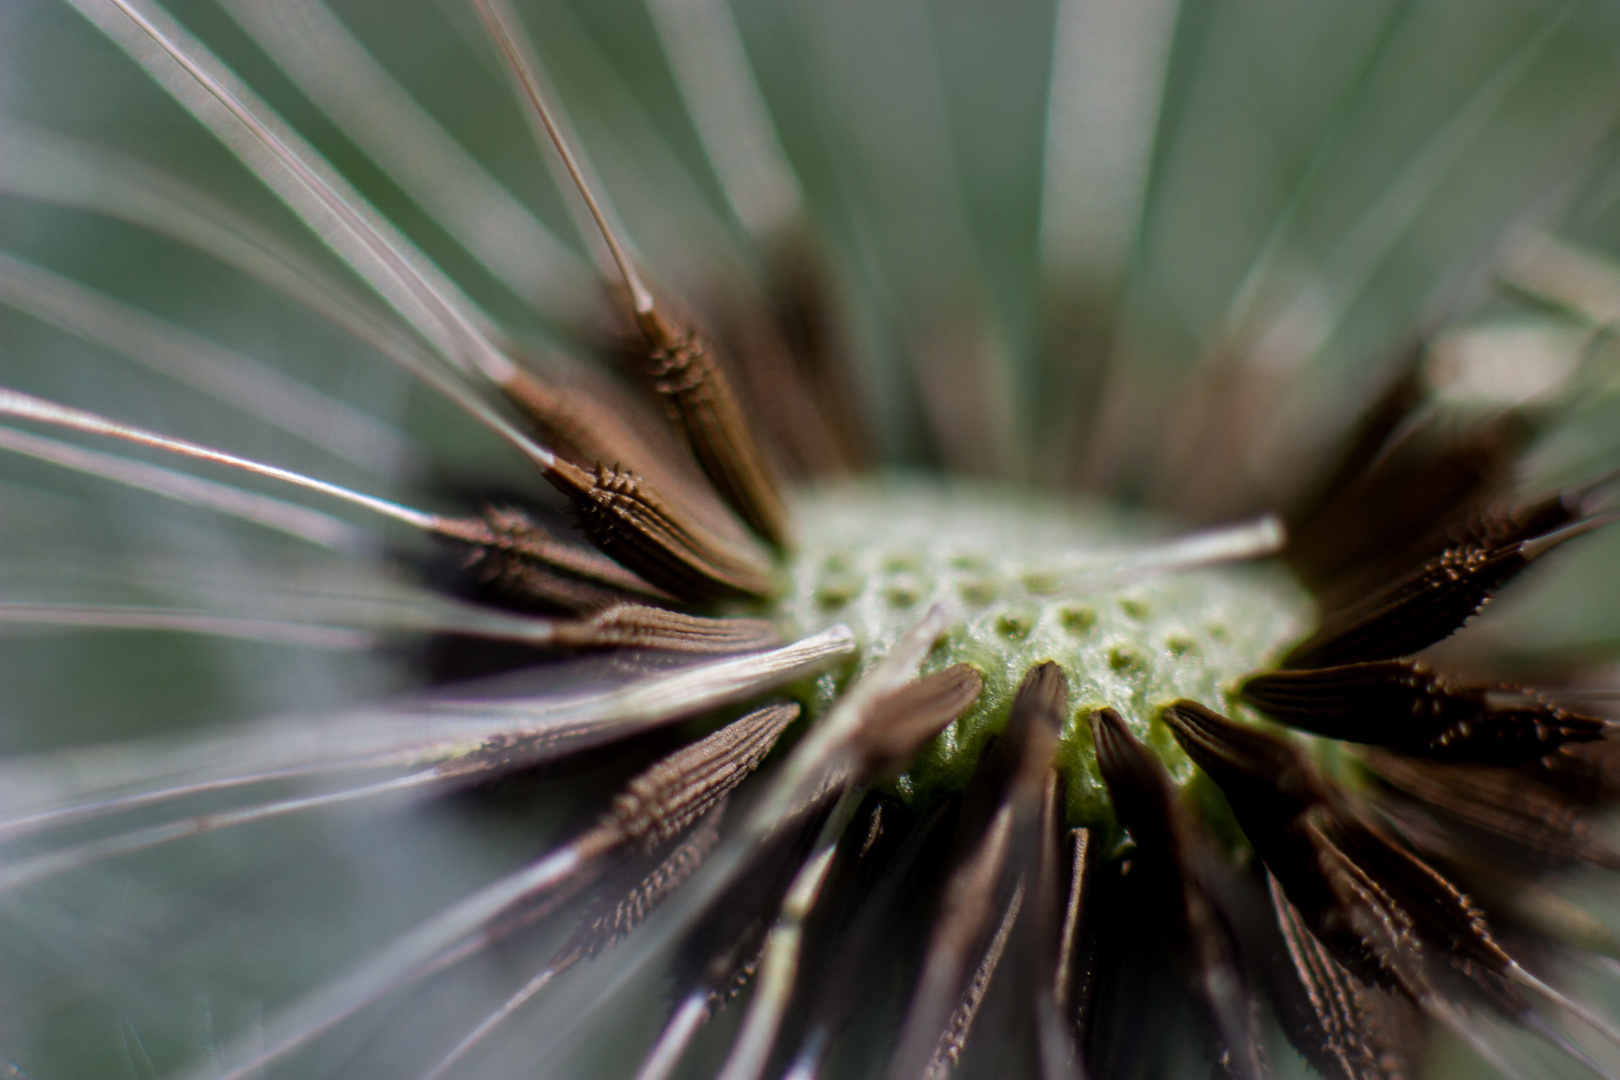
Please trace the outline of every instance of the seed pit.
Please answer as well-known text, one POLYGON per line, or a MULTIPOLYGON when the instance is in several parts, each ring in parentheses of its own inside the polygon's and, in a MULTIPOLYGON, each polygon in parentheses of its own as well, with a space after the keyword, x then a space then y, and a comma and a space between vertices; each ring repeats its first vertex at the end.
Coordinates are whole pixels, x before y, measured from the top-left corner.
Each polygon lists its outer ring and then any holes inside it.
POLYGON ((1088 633, 1095 625, 1097 621, 1097 612, 1092 608, 1083 606, 1062 608, 1059 613, 1059 620, 1061 624, 1069 633, 1079 636, 1088 633))
POLYGON ((1146 670, 1147 666, 1143 657, 1132 648, 1124 646, 1116 646, 1108 649, 1107 660, 1110 668, 1119 673, 1141 674, 1146 670))
POLYGON ((915 582, 907 580, 891 583, 885 590, 885 598, 891 606, 900 607, 909 607, 915 605, 920 598, 920 590, 915 582))
POLYGON ((814 595, 817 602, 824 610, 835 610, 848 604, 861 590, 861 581, 853 576, 837 575, 823 580, 817 585, 814 595))
POLYGON ((997 633, 1010 640, 1020 641, 1027 638, 1033 628, 1035 620, 1031 614, 1024 612, 1010 612, 999 615, 995 623, 997 633))
POLYGON ((1060 582, 1056 574, 1049 571, 1035 571, 1024 574, 1021 580, 1024 587, 1030 594, 1039 596, 1052 594, 1058 590, 1060 582))
POLYGON ((962 583, 959 591, 964 600, 973 605, 982 606, 989 604, 996 598, 997 588, 993 582, 982 579, 973 579, 962 583))

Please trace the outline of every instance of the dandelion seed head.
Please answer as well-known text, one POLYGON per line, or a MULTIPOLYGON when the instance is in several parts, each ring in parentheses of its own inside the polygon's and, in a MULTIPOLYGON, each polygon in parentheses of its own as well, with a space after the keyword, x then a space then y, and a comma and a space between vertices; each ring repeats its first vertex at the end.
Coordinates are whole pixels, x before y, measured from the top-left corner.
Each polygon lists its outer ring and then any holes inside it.
MULTIPOLYGON (((715 1, 21 0, 0 6, 0 413, 0 639, 0 1074, 234 1076, 995 1077, 1318 1076, 1334 1080, 1523 1073, 1529 1042, 1606 1076, 1620 1047, 1581 964, 1618 955, 1606 894, 1572 895, 1565 881, 1619 867, 1613 732, 1612 614, 1565 641, 1504 618, 1455 634, 1533 561, 1615 520, 1616 102, 1613 14, 1597 5, 1170 5, 807 5, 715 1)), ((1615 608, 1601 564, 1563 606, 1615 608)))
POLYGON ((984 692, 970 709, 936 738, 895 785, 904 798, 922 805, 964 787, 988 738, 1004 727, 1016 692, 1026 673, 1045 661, 1057 662, 1068 680, 1071 706, 1060 737, 1059 764, 1067 780, 1068 818, 1075 826, 1109 823, 1112 817, 1085 719, 1093 710, 1112 706, 1161 757, 1178 783, 1191 779, 1193 766, 1154 719, 1162 707, 1182 698, 1228 703, 1243 675, 1270 665, 1310 625, 1311 601, 1283 570, 1271 564, 1131 571, 1131 559, 1166 533, 1164 524, 1101 504, 1010 493, 979 483, 895 478, 824 487, 802 498, 797 508, 801 542, 786 563, 787 585, 772 609, 792 638, 843 622, 854 630, 862 650, 846 670, 820 676, 808 702, 813 713, 826 710, 849 680, 869 670, 932 603, 955 603, 960 618, 924 662, 925 674, 966 662, 985 678, 984 692))

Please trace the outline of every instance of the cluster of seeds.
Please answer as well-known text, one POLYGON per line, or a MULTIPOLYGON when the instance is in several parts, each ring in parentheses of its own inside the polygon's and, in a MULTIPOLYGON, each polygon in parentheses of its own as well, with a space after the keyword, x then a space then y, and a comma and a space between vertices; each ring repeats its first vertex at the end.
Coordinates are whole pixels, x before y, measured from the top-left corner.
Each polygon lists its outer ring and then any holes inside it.
MULTIPOLYGON (((112 832, 0 863, 0 894, 214 831, 379 797, 442 795, 736 707, 739 714, 628 776, 591 826, 384 943, 201 1066, 222 1080, 260 1073, 370 1007, 495 950, 515 956, 570 906, 577 925, 542 968, 452 1041, 433 1029, 409 1033, 437 1056, 423 1080, 483 1066, 491 1036, 558 978, 658 921, 615 958, 620 983, 660 962, 678 1001, 636 1075, 666 1080, 717 1010, 748 997, 718 1076, 746 1080, 837 1071, 830 1046, 852 1043, 892 1080, 942 1079, 960 1064, 1003 957, 1015 956, 1017 1015, 993 1050, 998 1069, 1059 1079, 1170 1074, 1146 1007, 1173 1000, 1222 1076, 1267 1077, 1262 1002, 1303 1057, 1332 1080, 1395 1080, 1416 1070, 1425 1022, 1469 1039, 1479 1014, 1519 1021, 1585 1064, 1558 1024, 1574 1017, 1620 1039, 1501 945, 1492 921, 1586 946, 1580 917, 1542 905, 1533 870, 1503 881, 1504 859, 1538 870, 1620 861, 1596 835, 1598 813, 1620 801, 1610 724, 1521 687, 1448 678, 1418 655, 1455 632, 1503 585, 1547 551, 1619 518, 1601 482, 1523 503, 1509 481, 1537 417, 1527 408, 1434 421, 1445 403, 1416 355, 1346 441, 1335 469, 1285 500, 1293 544, 1277 518, 1184 535, 1107 508, 919 478, 833 482, 734 385, 725 347, 644 281, 549 106, 522 20, 505 0, 473 0, 479 18, 601 232, 603 284, 619 299, 623 352, 671 423, 651 435, 613 392, 526 372, 480 313, 162 10, 138 0, 71 0, 243 158, 411 327, 413 340, 372 339, 525 456, 561 496, 589 547, 546 530, 539 507, 485 507, 481 516, 446 517, 5 388, 0 416, 235 469, 359 507, 456 545, 485 588, 523 613, 459 610, 428 625, 443 633, 514 639, 546 651, 613 653, 589 689, 484 700, 451 690, 322 732, 271 724, 241 737, 236 762, 202 747, 188 771, 162 756, 144 783, 50 778, 0 817, 0 841, 113 820, 112 832), (363 773, 353 786, 124 827, 120 817, 336 771, 363 773), (849 1035, 868 999, 895 1021, 871 1046, 849 1035), (776 463, 794 462, 808 491, 795 494, 776 463)), ((9 449, 315 539, 320 532, 305 509, 12 432, 9 449)), ((760 381, 832 443, 826 358, 782 318, 767 334, 782 362, 760 381)), ((782 279, 760 284, 780 308, 813 306, 782 279)), ((585 1026, 583 1015, 539 1028, 555 1045, 585 1026)), ((130 626, 210 626, 142 610, 130 626)))
POLYGON ((1132 569, 1156 538, 1152 523, 1099 506, 1056 504, 964 482, 896 479, 839 485, 808 494, 799 502, 800 544, 788 561, 789 582, 772 608, 790 640, 842 622, 854 629, 862 654, 848 671, 822 675, 809 701, 813 713, 830 706, 851 676, 858 678, 934 603, 951 603, 960 617, 924 663, 925 673, 966 662, 984 677, 984 690, 973 706, 939 735, 896 783, 901 796, 923 804, 964 786, 988 737, 1004 727, 1017 689, 1028 672, 1045 661, 1056 662, 1069 682, 1070 704, 1058 751, 1072 825, 1111 822, 1108 795, 1097 769, 1087 716, 1109 706, 1122 714, 1134 734, 1158 753, 1178 783, 1193 777, 1191 763, 1156 717, 1162 708, 1183 697, 1221 705, 1234 701, 1242 677, 1272 664, 1309 626, 1311 602, 1286 573, 1272 564, 1211 567, 1147 566, 1132 569))

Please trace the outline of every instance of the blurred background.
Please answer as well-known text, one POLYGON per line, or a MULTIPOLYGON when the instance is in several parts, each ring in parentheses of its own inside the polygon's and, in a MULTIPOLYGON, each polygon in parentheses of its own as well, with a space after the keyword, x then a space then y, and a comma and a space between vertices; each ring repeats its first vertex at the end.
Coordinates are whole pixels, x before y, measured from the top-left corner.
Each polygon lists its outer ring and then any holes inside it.
MULTIPOLYGON (((798 269, 815 280, 832 386, 851 403, 848 460, 965 473, 1123 500, 1189 522, 1221 521, 1288 504, 1423 340, 1422 375, 1460 417, 1521 407, 1534 427, 1522 484, 1535 491, 1620 468, 1620 62, 1620 6, 1506 1, 1176 3, 1171 0, 832 0, 522 0, 517 5, 581 146, 656 280, 719 323, 798 269)), ((543 493, 524 463, 319 308, 319 299, 271 280, 284 253, 357 293, 362 286, 236 159, 76 10, 49 0, 10 0, 0 7, 0 383, 417 505, 446 506, 472 492, 543 493), (296 430, 318 405, 290 390, 280 427, 253 413, 290 382, 319 394, 317 432, 296 430), (246 358, 257 384, 197 374, 219 357, 246 358)), ((602 367, 603 306, 578 208, 558 186, 472 10, 454 0, 181 0, 163 5, 490 314, 515 353, 545 370, 602 367)), ((530 844, 535 823, 466 810, 425 822, 400 853, 398 821, 289 826, 248 846, 211 841, 207 886, 235 907, 227 945, 170 946, 180 924, 156 883, 112 869, 98 886, 14 904, 0 968, 72 971, 60 1000, 1 1000, 0 1047, 39 1077, 161 1074, 303 983, 335 940, 346 954, 530 844), (274 869, 310 839, 328 853, 320 887, 290 889, 274 869), (143 932, 106 931, 95 914, 115 894, 143 932), (228 968, 263 973, 210 997, 195 989, 228 968), (317 933, 305 917, 320 902, 343 914, 317 933), (426 866, 443 882, 417 890, 426 866)), ((317 552, 217 516, 11 454, 0 457, 0 603, 154 605, 301 618, 420 598, 413 537, 377 535, 352 551, 317 552)), ((174 735, 273 712, 330 710, 419 683, 422 652, 388 623, 345 642, 51 629, 0 621, 0 753, 14 756, 157 732, 174 735)), ((1620 639, 1620 531, 1608 530, 1538 566, 1471 631, 1470 663, 1601 681, 1620 639)))

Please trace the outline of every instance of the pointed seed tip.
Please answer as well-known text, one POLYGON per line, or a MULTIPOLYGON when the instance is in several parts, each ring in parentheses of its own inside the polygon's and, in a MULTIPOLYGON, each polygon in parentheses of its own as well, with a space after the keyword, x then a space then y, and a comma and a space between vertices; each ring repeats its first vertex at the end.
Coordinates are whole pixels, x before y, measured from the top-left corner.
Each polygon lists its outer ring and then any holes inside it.
POLYGON ((1532 561, 1568 541, 1607 526, 1620 519, 1620 510, 1611 510, 1577 520, 1543 535, 1522 541, 1517 546, 1518 554, 1527 561, 1532 561))
POLYGON ((984 682, 982 675, 968 664, 957 664, 933 674, 913 680, 888 694, 872 705, 872 719, 855 734, 855 749, 862 762, 862 771, 869 776, 886 775, 900 771, 911 761, 927 742, 964 714, 979 698, 984 682))

